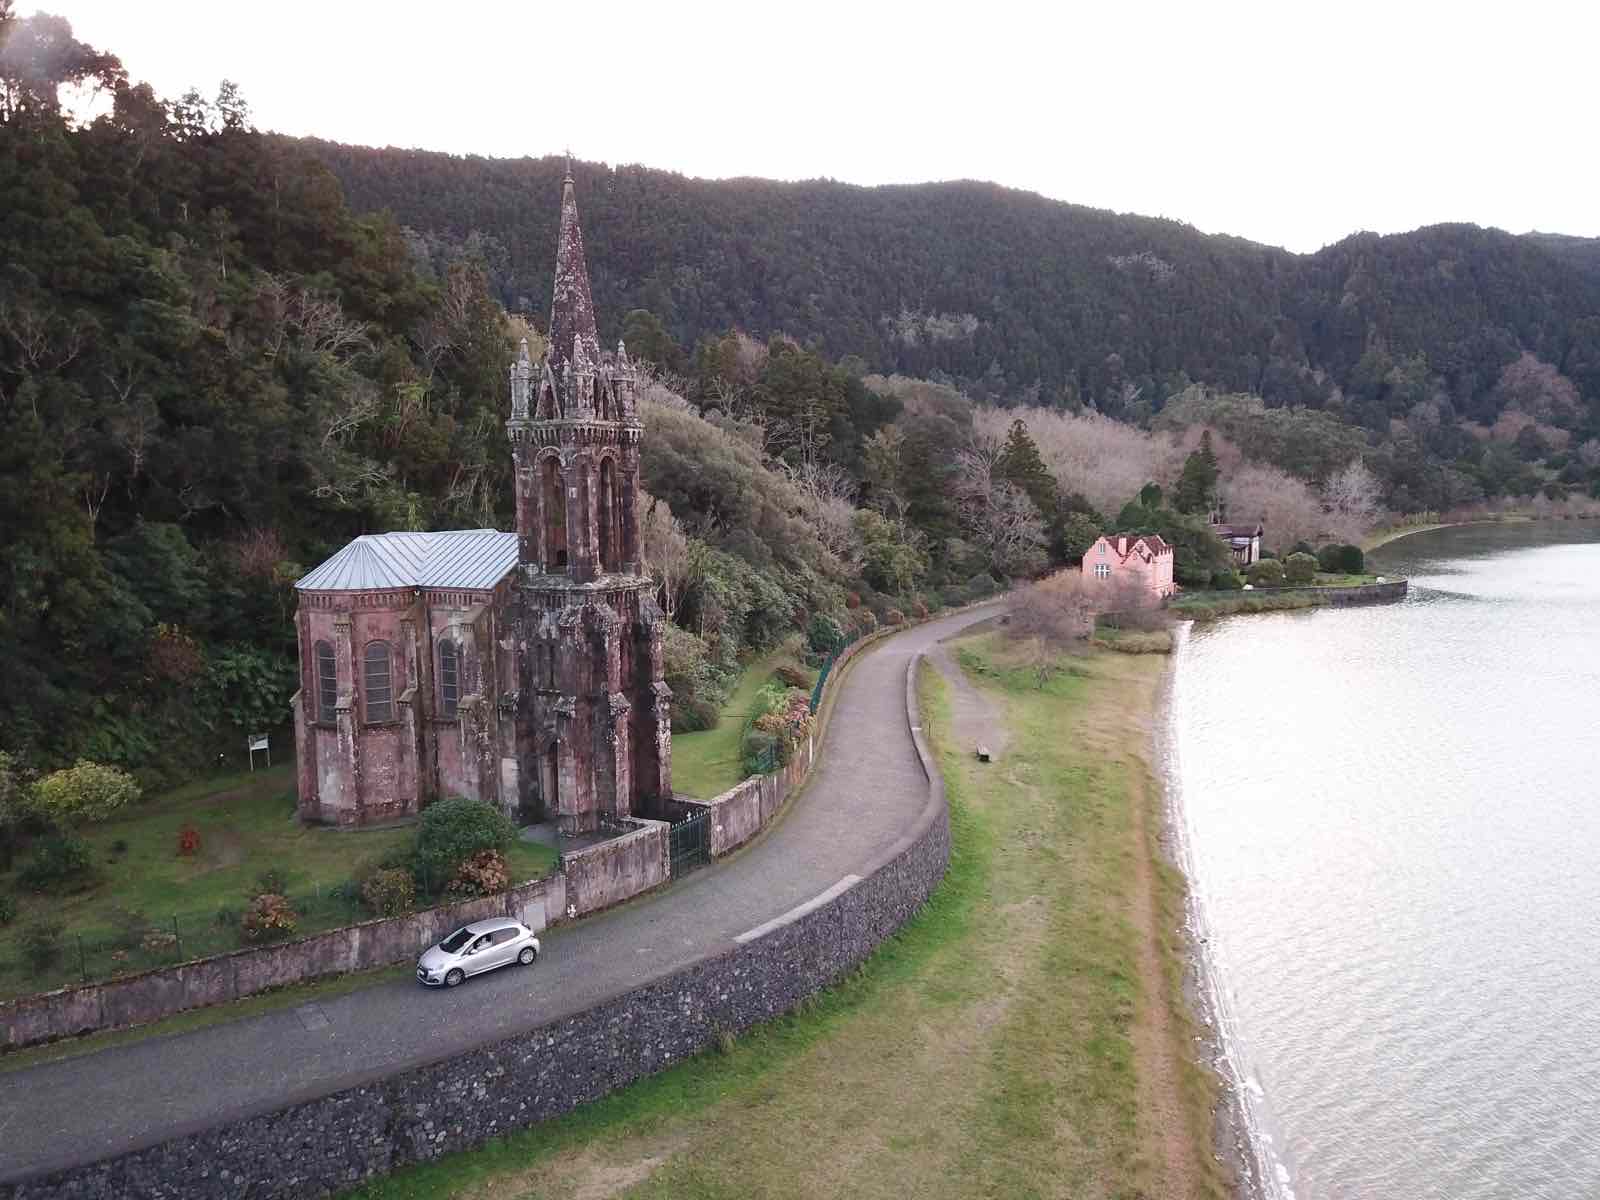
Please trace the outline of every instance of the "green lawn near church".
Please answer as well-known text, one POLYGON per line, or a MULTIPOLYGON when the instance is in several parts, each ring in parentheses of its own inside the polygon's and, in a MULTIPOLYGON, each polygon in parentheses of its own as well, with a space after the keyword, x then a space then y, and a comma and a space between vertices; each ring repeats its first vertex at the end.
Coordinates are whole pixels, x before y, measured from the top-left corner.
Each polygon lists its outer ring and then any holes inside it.
MULTIPOLYGON (((341 888, 365 861, 409 846, 413 827, 353 831, 301 825, 296 818, 292 765, 197 781, 145 800, 121 818, 81 831, 92 853, 93 873, 84 889, 63 894, 33 894, 19 888, 16 869, 29 857, 26 849, 0 878, 0 892, 15 899, 17 916, 0 930, 0 999, 240 948, 240 917, 252 898, 265 890, 283 890, 299 915, 299 935, 370 918, 372 914, 341 888), (39 972, 23 961, 20 940, 25 929, 44 921, 61 927, 60 952, 55 963, 39 972), (179 834, 187 826, 199 831, 200 846, 192 856, 178 853, 179 834)), ((519 840, 506 855, 514 881, 542 877, 557 865, 554 849, 519 840)))
MULTIPOLYGON (((774 679, 774 672, 781 663, 796 661, 792 650, 780 649, 755 659, 745 668, 738 684, 723 707, 718 724, 709 730, 673 734, 672 742, 672 775, 674 792, 699 799, 710 799, 738 783, 746 777, 740 753, 743 731, 760 689, 774 679)), ((817 673, 808 666, 807 670, 813 685, 817 673)))

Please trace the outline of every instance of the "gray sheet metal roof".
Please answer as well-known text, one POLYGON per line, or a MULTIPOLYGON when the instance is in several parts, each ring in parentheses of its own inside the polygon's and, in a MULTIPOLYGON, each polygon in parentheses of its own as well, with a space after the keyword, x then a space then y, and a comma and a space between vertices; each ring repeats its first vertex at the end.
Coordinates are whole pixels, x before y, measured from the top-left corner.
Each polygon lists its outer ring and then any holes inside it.
POLYGON ((420 533, 398 532, 360 536, 297 582, 298 591, 349 591, 417 587, 489 589, 496 585, 516 564, 519 555, 517 534, 482 529, 420 533))

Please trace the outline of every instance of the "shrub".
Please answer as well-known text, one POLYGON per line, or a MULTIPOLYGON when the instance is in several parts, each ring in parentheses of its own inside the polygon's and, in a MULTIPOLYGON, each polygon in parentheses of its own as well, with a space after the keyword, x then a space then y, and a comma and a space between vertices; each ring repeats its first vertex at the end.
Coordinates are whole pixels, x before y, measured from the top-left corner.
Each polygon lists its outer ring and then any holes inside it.
POLYGON ((0 893, 0 926, 8 925, 15 919, 17 912, 16 898, 8 893, 0 893))
POLYGON ((263 941, 290 935, 297 929, 298 916, 285 896, 275 893, 264 893, 254 898, 241 919, 241 929, 246 941, 263 941))
POLYGON ((503 892, 510 886, 509 869, 502 853, 497 850, 482 850, 460 863, 447 890, 453 894, 467 896, 486 896, 503 892))
MULTIPOLYGON (((838 622, 825 613, 816 613, 811 618, 807 628, 807 642, 811 649, 819 653, 828 654, 837 651, 844 643, 844 634, 838 622)), ((857 604, 852 609, 852 615, 860 611, 860 597, 852 592, 857 604)))
POLYGON ((1359 546, 1351 544, 1330 544, 1319 551, 1318 558, 1323 570, 1332 573, 1360 574, 1365 572, 1364 553, 1359 546))
POLYGON ((1290 557, 1296 554, 1304 554, 1315 555, 1315 551, 1311 544, 1301 539, 1295 543, 1290 552, 1290 557))
POLYGON ((361 899, 374 914, 380 916, 396 916, 409 912, 414 907, 416 892, 415 881, 411 872, 403 868, 384 868, 371 873, 361 886, 360 893, 361 899))
POLYGON ((929 615, 930 610, 927 604, 919 599, 914 601, 911 607, 913 617, 918 620, 926 619, 929 615))
POLYGON ((287 890, 287 877, 282 868, 272 867, 260 873, 257 877, 258 894, 284 894, 287 890))
POLYGON ((140 942, 140 947, 146 954, 154 956, 164 956, 175 952, 178 947, 178 937, 174 931, 157 928, 151 928, 145 932, 140 942))
MULTIPOLYGON (((331 899, 349 906, 364 904, 364 883, 353 879, 346 879, 330 887, 328 893, 331 899)), ((401 867, 409 875, 409 869, 401 867)), ((370 873, 365 878, 371 878, 370 873)))
POLYGON ((177 848, 179 856, 190 857, 197 853, 201 844, 200 832, 193 826, 186 825, 179 831, 177 848))
POLYGON ((23 928, 18 937, 18 943, 24 960, 36 974, 43 972, 58 960, 61 953, 62 925, 47 919, 35 922, 23 928))
POLYGON ((140 797, 140 787, 133 777, 116 768, 80 759, 74 766, 53 773, 38 781, 33 788, 33 805, 42 815, 59 824, 76 825, 104 821, 140 797))
POLYGON ((1213 588, 1218 590, 1231 591, 1240 590, 1243 585, 1243 581, 1237 571, 1229 569, 1223 569, 1213 573, 1211 583, 1213 588))
POLYGON ((812 682, 809 674, 797 664, 784 662, 779 664, 774 671, 775 677, 788 687, 810 689, 812 682))
POLYGON ((872 633, 877 629, 878 625, 877 619, 870 609, 863 607, 854 611, 851 615, 852 622, 857 633, 862 636, 872 633))
POLYGON ((675 695, 672 707, 672 727, 675 732, 692 732, 714 728, 720 720, 720 708, 706 699, 694 698, 680 702, 675 695))
POLYGON ((241 921, 241 913, 237 908, 227 905, 223 905, 218 907, 213 917, 214 924, 220 928, 235 928, 239 926, 241 921))
POLYGON ((1282 586, 1284 582, 1284 572, 1283 565, 1275 559, 1264 558, 1248 567, 1245 578, 1254 587, 1271 587, 1282 586))
POLYGON ((119 948, 129 949, 138 945, 150 928, 150 921, 144 912, 140 910, 121 908, 114 908, 109 917, 116 930, 112 939, 119 948))
POLYGON ((124 839, 119 838, 113 841, 110 848, 113 855, 119 857, 126 854, 129 849, 129 843, 124 839))
POLYGON ((883 619, 885 625, 892 626, 897 626, 904 623, 905 619, 903 612, 896 608, 888 608, 884 614, 883 619))
POLYGON ((847 593, 846 602, 847 609, 853 610, 859 608, 862 602, 860 594, 854 591, 847 593))
POLYGON ((505 851, 517 836, 516 828, 498 809, 479 801, 453 796, 424 808, 416 838, 414 855, 416 869, 425 881, 451 879, 462 862, 485 850, 505 851))
POLYGON ((966 591, 970 600, 975 601, 994 595, 998 589, 998 585, 992 576, 987 572, 978 572, 969 579, 966 586, 966 591))
POLYGON ((1297 550, 1284 562, 1285 576, 1288 583, 1299 585, 1314 583, 1318 568, 1318 562, 1314 555, 1297 550))
POLYGON ((32 857, 18 872, 19 884, 32 891, 42 891, 58 888, 69 890, 86 882, 91 870, 91 853, 87 844, 79 837, 69 832, 42 838, 35 844, 32 857))
POLYGON ((751 727, 745 732, 741 744, 741 757, 744 770, 749 773, 763 773, 775 769, 781 759, 777 735, 751 727))

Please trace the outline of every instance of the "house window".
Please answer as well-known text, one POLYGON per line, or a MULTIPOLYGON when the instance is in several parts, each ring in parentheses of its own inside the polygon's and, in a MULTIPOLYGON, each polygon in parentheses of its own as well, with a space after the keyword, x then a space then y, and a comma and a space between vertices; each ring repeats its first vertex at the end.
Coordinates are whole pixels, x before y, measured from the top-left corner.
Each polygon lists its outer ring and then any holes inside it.
POLYGON ((457 718, 460 695, 460 647, 454 640, 446 640, 441 643, 439 652, 440 664, 439 676, 441 713, 446 718, 457 718))
POLYGON ((337 674, 333 648, 327 641, 318 641, 314 647, 316 676, 317 722, 330 724, 334 722, 336 714, 337 674))
POLYGON ((1103 541, 1098 548, 1098 553, 1100 557, 1106 557, 1108 550, 1107 546, 1103 541))
POLYGON ((1109 564, 1105 563, 1095 564, 1094 571, 1095 577, 1101 579, 1108 579, 1111 574, 1111 569, 1109 564))
POLYGON ((367 645, 364 657, 364 682, 366 723, 385 723, 393 720, 390 650, 389 644, 385 641, 375 641, 367 645))

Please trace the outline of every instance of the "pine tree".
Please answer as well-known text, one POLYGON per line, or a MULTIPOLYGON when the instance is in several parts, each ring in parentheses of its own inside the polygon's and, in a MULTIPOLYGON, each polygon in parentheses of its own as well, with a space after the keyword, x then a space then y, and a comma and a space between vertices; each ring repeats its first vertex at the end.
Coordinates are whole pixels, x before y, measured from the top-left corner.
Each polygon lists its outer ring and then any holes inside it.
POLYGON ((1213 449, 1210 429, 1205 429, 1202 434, 1200 446, 1187 457, 1174 495, 1174 503, 1178 511, 1189 514, 1206 514, 1213 508, 1219 474, 1219 464, 1213 449))

